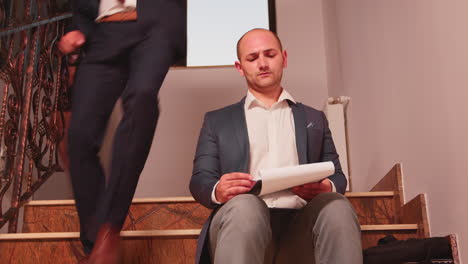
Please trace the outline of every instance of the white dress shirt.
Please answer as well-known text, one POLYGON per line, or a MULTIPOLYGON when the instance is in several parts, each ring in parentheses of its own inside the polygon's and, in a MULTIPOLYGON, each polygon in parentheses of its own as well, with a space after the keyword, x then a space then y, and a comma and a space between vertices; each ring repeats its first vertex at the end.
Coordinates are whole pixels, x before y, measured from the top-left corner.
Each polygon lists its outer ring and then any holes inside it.
POLYGON ((123 4, 118 0, 101 0, 100 3, 98 16, 95 21, 99 21, 102 18, 106 16, 107 16, 121 12, 126 12, 136 10, 137 0, 125 0, 123 4))
MULTIPOLYGON (((296 144, 295 127, 292 111, 287 100, 296 103, 290 94, 283 89, 278 101, 269 108, 259 100, 248 90, 244 107, 248 133, 250 149, 249 172, 254 177, 260 169, 276 168, 299 165, 298 156, 296 144)), ((270 208, 302 208, 307 202, 293 193, 290 189, 262 196, 262 198, 270 208)), ((216 183, 212 193, 212 201, 219 204, 215 196, 216 183)))
MULTIPOLYGON (((287 100, 295 104, 295 101, 287 91, 283 90, 277 102, 269 108, 249 91, 247 94, 244 107, 249 138, 250 152, 249 171, 251 175, 255 176, 262 169, 278 168, 299 165, 296 143, 294 118, 290 107, 287 100)), ((284 208, 302 208, 307 202, 293 193, 290 189, 266 195, 261 197, 269 207, 284 208)))

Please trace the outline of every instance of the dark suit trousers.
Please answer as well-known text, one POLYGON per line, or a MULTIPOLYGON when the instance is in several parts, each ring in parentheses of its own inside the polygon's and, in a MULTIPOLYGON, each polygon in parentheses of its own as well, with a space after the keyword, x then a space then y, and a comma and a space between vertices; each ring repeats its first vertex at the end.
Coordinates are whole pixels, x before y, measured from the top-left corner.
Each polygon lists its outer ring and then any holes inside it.
POLYGON ((87 43, 86 55, 78 70, 72 98, 72 118, 69 133, 69 144, 72 181, 81 228, 81 239, 87 252, 91 250, 95 240, 97 231, 102 224, 108 224, 121 229, 125 219, 137 185, 138 179, 146 161, 152 142, 159 114, 158 103, 158 92, 168 70, 176 58, 177 51, 167 29, 162 27, 156 12, 153 19, 140 19, 136 21, 100 23, 87 43), (124 112, 123 117, 116 131, 113 144, 111 170, 107 183, 98 155, 108 120, 116 101, 120 96, 124 112))

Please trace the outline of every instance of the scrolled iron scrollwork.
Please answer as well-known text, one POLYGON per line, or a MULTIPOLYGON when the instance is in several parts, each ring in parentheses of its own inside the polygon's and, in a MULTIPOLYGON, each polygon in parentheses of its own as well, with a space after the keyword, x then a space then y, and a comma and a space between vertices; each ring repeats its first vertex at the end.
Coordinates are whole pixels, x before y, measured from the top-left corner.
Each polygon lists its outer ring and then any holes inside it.
POLYGON ((64 137, 65 120, 63 112, 69 104, 67 70, 64 56, 56 49, 56 44, 62 35, 69 16, 62 15, 66 8, 63 0, 50 0, 46 1, 38 0, 0 0, 0 90, 1 94, 0 129, 0 227, 9 222, 8 232, 17 232, 18 210, 45 181, 56 172, 63 170, 58 153, 58 146, 64 137), (8 199, 11 192, 11 207, 5 210, 1 206, 4 199, 8 199), (16 12, 21 8, 25 12, 16 12), (45 19, 50 22, 44 23, 45 19))

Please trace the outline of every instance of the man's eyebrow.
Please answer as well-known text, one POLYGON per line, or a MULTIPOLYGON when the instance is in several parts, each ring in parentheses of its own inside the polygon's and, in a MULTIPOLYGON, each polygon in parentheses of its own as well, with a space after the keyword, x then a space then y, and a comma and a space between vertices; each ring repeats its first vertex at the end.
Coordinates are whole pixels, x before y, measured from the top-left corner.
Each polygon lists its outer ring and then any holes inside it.
POLYGON ((257 51, 253 52, 250 53, 246 55, 248 56, 255 55, 258 55, 260 53, 257 51))
POLYGON ((260 51, 257 51, 247 54, 246 57, 249 56, 255 56, 259 54, 260 53, 264 53, 269 52, 276 51, 276 49, 272 48, 264 50, 260 51))

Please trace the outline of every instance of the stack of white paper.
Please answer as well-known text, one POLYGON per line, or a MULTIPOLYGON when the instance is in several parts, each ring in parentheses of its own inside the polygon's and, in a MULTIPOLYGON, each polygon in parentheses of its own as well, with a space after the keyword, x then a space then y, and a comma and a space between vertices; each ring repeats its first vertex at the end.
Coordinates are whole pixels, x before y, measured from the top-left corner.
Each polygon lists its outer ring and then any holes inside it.
POLYGON ((335 173, 335 168, 332 161, 318 163, 306 164, 290 167, 277 168, 260 170, 254 180, 262 180, 262 186, 260 195, 263 195, 294 187, 300 185, 313 182, 317 182, 335 173))

